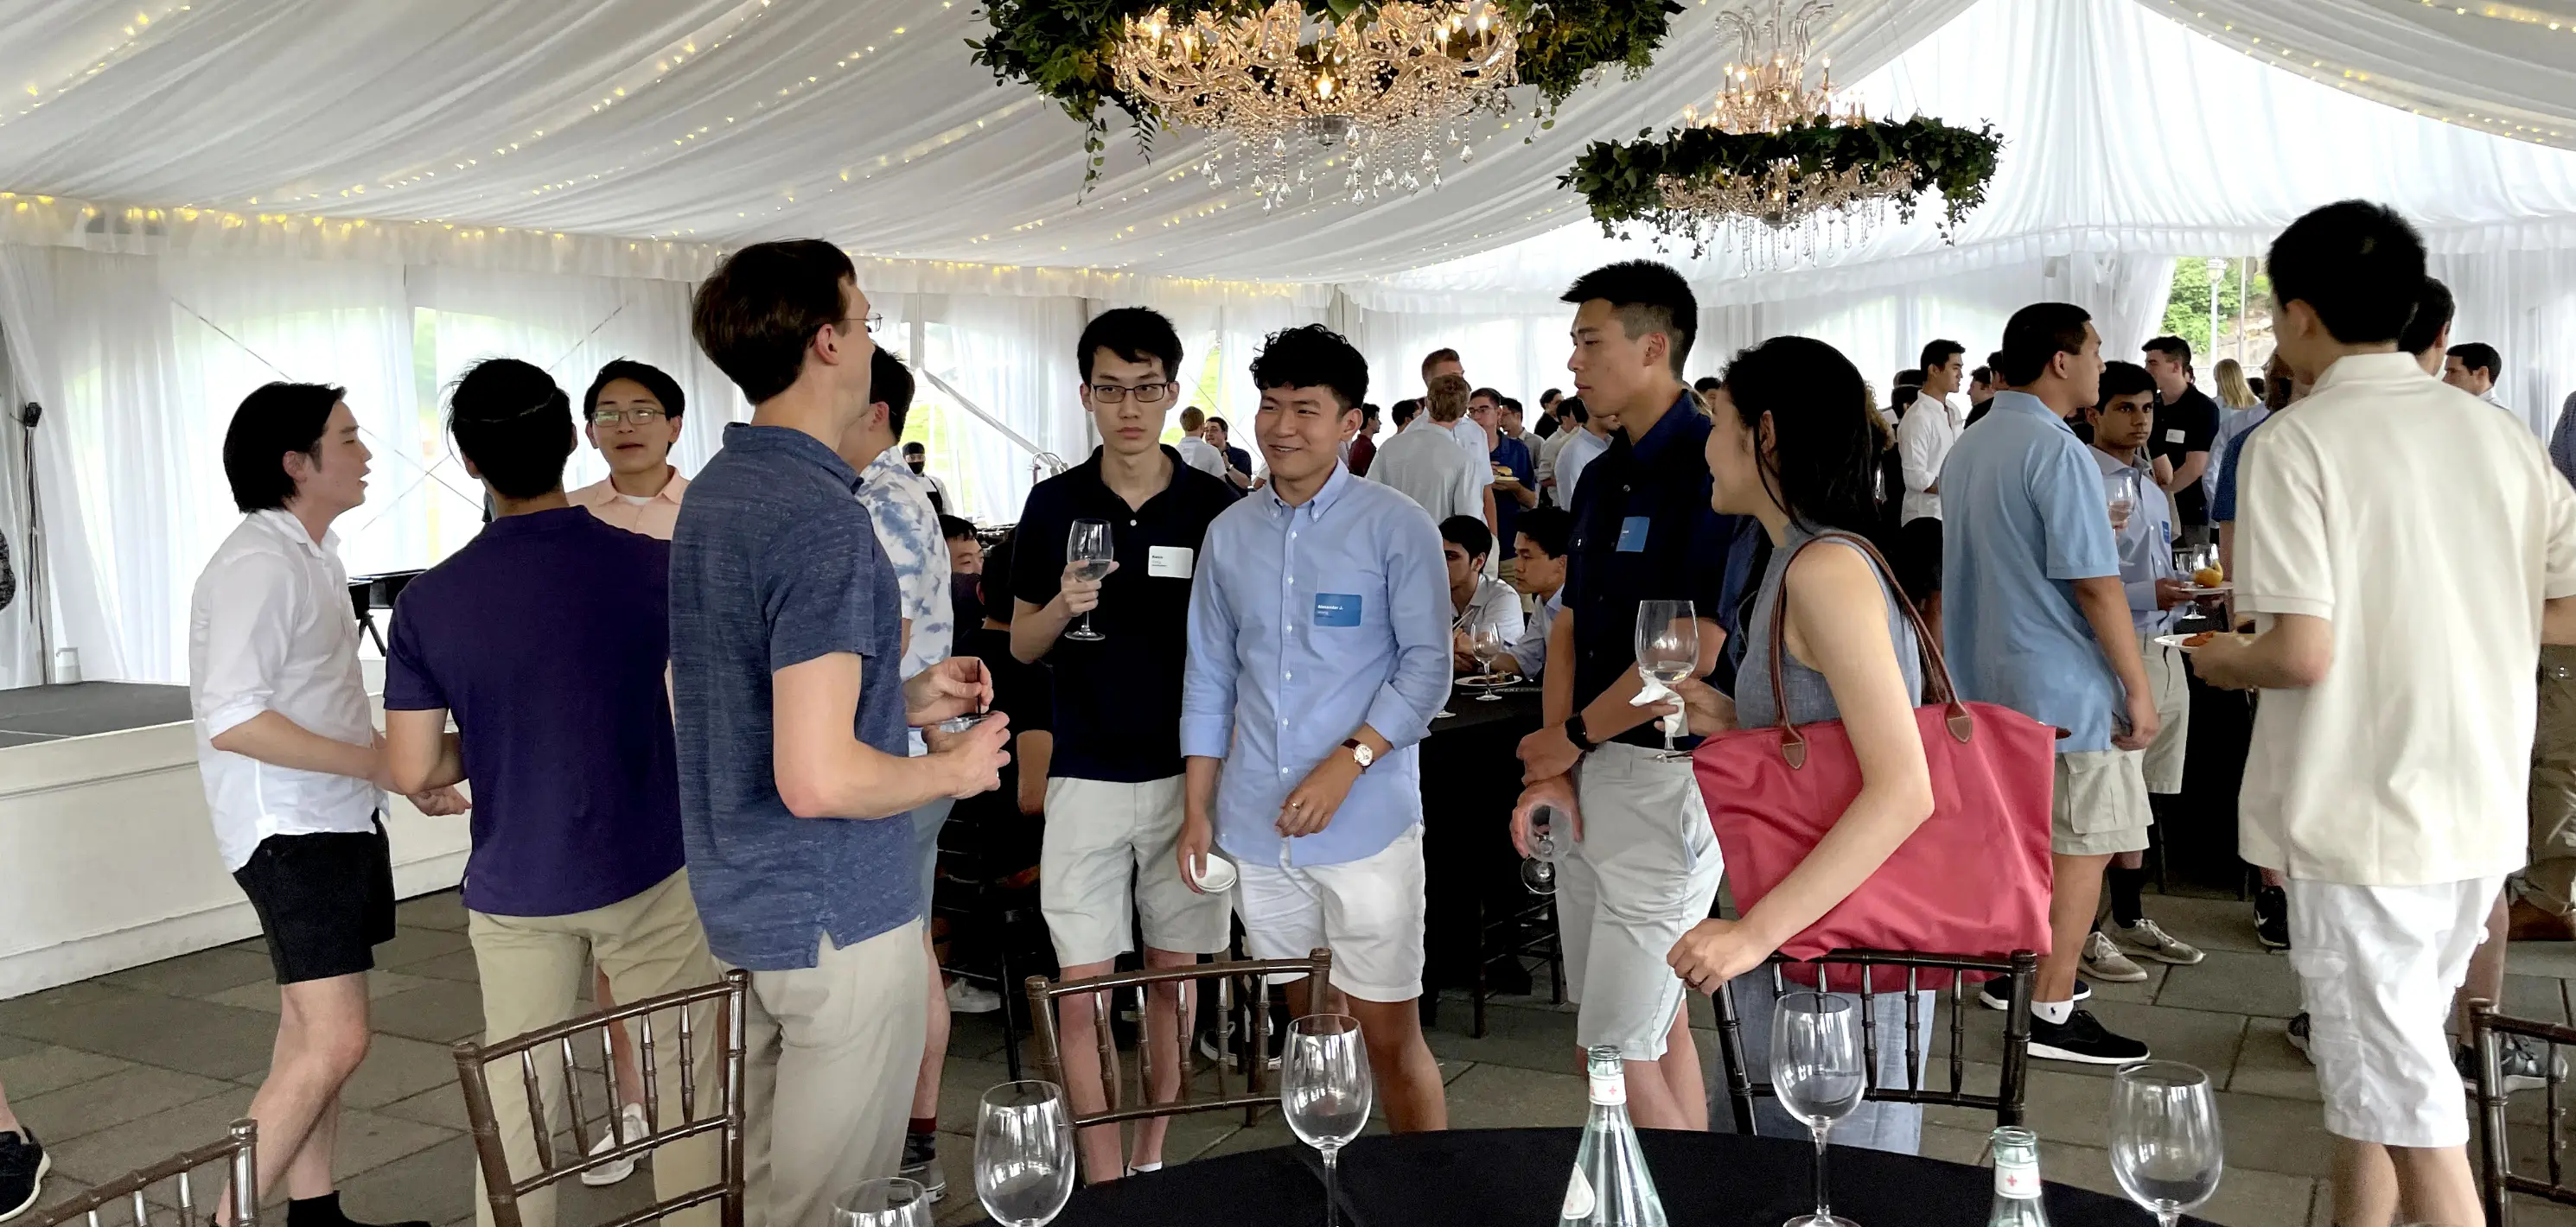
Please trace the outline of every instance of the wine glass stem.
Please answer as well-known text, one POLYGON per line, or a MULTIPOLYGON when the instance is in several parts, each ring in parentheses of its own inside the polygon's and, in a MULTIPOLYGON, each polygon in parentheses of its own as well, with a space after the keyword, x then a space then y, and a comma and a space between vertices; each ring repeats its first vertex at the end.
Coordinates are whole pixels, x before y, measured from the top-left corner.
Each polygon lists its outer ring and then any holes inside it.
POLYGON ((1830 1221, 1829 1190, 1827 1167, 1827 1139, 1829 1124, 1820 1122, 1811 1127, 1815 1148, 1815 1191, 1817 1206, 1815 1218, 1820 1222, 1830 1221))
POLYGON ((1083 616, 1082 632, 1087 637, 1095 634, 1092 628, 1091 611, 1086 610, 1083 616))
POLYGON ((1338 1227, 1337 1168, 1337 1158, 1338 1148, 1329 1148, 1322 1151, 1325 1174, 1326 1227, 1338 1227))

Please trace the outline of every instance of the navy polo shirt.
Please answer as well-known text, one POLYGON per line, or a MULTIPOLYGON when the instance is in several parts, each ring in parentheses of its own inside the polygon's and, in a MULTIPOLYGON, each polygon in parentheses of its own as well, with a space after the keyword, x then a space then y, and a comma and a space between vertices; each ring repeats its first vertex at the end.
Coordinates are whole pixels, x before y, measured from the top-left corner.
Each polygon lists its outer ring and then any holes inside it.
MULTIPOLYGON (((1500 440, 1491 450, 1489 457, 1491 464, 1509 469, 1527 489, 1536 490, 1535 468, 1529 447, 1523 441, 1500 435, 1500 440)), ((1501 554, 1507 558, 1514 551, 1517 519, 1524 509, 1517 499, 1498 491, 1496 495, 1496 537, 1501 554)))
POLYGON ((543 917, 585 912, 630 898, 677 873, 684 865, 672 725, 664 688, 669 547, 662 541, 605 524, 582 507, 571 507, 495 519, 454 555, 409 583, 396 605, 388 640, 384 698, 388 711, 448 710, 458 726, 463 764, 472 790, 471 847, 462 890, 467 908, 489 915, 543 917))
POLYGON ((798 818, 788 811, 774 784, 773 672, 834 653, 856 653, 864 663, 854 731, 859 741, 898 758, 908 753, 900 671, 901 626, 895 572, 879 545, 866 508, 854 498, 860 476, 818 439, 790 428, 733 423, 725 429, 724 446, 687 489, 672 541, 669 613, 674 692, 677 700, 681 821, 693 893, 713 953, 730 965, 756 971, 812 968, 823 934, 842 948, 903 926, 924 914, 912 823, 904 815, 868 820, 798 818))
POLYGON ((1165 488, 1133 509, 1103 481, 1101 448, 1082 464, 1036 485, 1027 498, 1013 541, 1013 597, 1042 607, 1059 594, 1072 521, 1093 518, 1110 522, 1118 566, 1103 582, 1101 601, 1089 616, 1102 641, 1088 642, 1059 637, 1042 659, 1053 670, 1054 744, 1050 776, 1132 784, 1182 774, 1179 728, 1192 576, 1207 562, 1198 555, 1210 523, 1241 497, 1228 481, 1189 467, 1172 447, 1162 447, 1173 473, 1165 488))
MULTIPOLYGON (((1575 700, 1578 710, 1635 670, 1634 632, 1638 606, 1648 599, 1690 600, 1698 618, 1719 620, 1727 603, 1727 560, 1737 532, 1737 517, 1718 515, 1710 507, 1711 483, 1703 449, 1712 423, 1697 411, 1686 391, 1642 438, 1632 440, 1625 426, 1585 469, 1573 505, 1564 608, 1574 614, 1575 700)), ((1613 740, 1660 749, 1663 738, 1651 720, 1613 740)))

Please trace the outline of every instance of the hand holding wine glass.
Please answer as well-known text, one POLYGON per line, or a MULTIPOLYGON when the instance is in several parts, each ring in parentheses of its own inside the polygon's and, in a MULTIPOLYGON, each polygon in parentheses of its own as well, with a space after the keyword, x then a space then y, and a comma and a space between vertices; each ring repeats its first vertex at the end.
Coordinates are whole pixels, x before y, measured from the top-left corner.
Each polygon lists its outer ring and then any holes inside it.
MULTIPOLYGON (((1699 626, 1692 602, 1684 600, 1647 600, 1639 604, 1634 641, 1638 669, 1644 678, 1669 688, 1699 672, 1699 626)), ((1675 753, 1674 739, 1680 731, 1684 717, 1677 712, 1660 717, 1666 754, 1675 753)))
POLYGON ((1114 569, 1116 554, 1112 527, 1106 520, 1078 519, 1073 522, 1069 532, 1066 556, 1068 563, 1064 578, 1070 610, 1077 586, 1093 585, 1081 593, 1089 601, 1081 607, 1082 621, 1081 626, 1065 633, 1064 638, 1084 642, 1096 642, 1105 638, 1091 626, 1091 611, 1098 601, 1098 583, 1114 569))
POLYGON ((1006 1083, 986 1093, 980 1107, 975 1152, 975 1190, 986 1212, 1002 1227, 1043 1227, 1061 1212, 1075 1184, 1076 1164, 1069 1109, 1060 1086, 1042 1080, 1006 1083))

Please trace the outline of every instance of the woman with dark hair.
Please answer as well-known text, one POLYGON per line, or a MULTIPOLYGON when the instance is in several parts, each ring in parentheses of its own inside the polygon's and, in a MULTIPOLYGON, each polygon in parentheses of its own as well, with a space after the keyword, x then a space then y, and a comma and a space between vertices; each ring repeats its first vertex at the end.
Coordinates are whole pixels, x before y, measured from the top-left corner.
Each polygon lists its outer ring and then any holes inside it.
MULTIPOLYGON (((1732 702, 1694 679, 1679 686, 1694 735, 1789 722, 1843 721, 1864 778, 1861 790, 1814 851, 1738 920, 1702 920, 1674 946, 1668 961, 1692 988, 1712 992, 1733 979, 1747 1059, 1755 1069, 1768 1067, 1773 991, 1761 965, 1774 951, 1851 896, 1933 811, 1932 781, 1913 713, 1923 689, 1918 644, 1893 583, 1849 537, 1876 538, 1885 522, 1879 469, 1888 444, 1867 384, 1844 356, 1822 341, 1777 337, 1737 354, 1710 400, 1715 422, 1706 446, 1714 510, 1756 518, 1768 535, 1770 550, 1745 627, 1746 650, 1732 702), (1779 690, 1774 692, 1769 628, 1775 615, 1784 621, 1779 690)), ((1867 1102, 1834 1131, 1843 1143, 1909 1153, 1920 1146, 1920 1106, 1867 1102)), ((1756 1130, 1770 1136, 1805 1137, 1808 1130, 1769 1099, 1757 1103, 1756 1130)), ((1905 1044, 1880 1045, 1880 1085, 1906 1085, 1905 1044)), ((1907 1014, 1902 992, 1871 997, 1879 1026, 1902 1029, 1907 1014)), ((1710 1087, 1712 1122, 1729 1122, 1721 1081, 1710 1087)), ((1932 1018, 1933 993, 1918 1002, 1921 1019, 1932 1018)))

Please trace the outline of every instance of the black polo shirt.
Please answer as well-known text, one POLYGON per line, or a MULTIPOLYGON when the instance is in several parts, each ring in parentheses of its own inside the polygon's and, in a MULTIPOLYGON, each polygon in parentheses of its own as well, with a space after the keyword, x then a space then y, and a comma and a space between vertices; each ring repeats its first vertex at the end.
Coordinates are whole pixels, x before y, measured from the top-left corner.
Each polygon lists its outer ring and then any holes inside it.
POLYGON ((1169 445, 1164 447, 1173 474, 1166 488, 1135 509, 1104 484, 1100 448, 1085 463, 1033 487, 1015 533, 1010 591, 1015 598, 1042 607, 1059 594, 1072 521, 1095 518, 1112 524, 1118 567, 1105 579, 1100 604, 1089 616, 1101 642, 1058 639, 1042 659, 1053 669, 1055 738, 1051 776, 1136 783, 1182 774, 1179 728, 1191 582, 1208 525, 1240 496, 1226 480, 1189 467, 1169 445))
MULTIPOLYGON (((2215 401, 2193 385, 2174 401, 2161 406, 2157 414, 2150 443, 2150 456, 2167 458, 2178 470, 2189 451, 2211 452, 2220 422, 2220 411, 2215 401)), ((2197 480, 2172 495, 2178 525, 2201 526, 2210 523, 2204 483, 2197 480)), ((2212 455, 2210 462, 2214 469, 2220 458, 2212 455)))
MULTIPOLYGON (((1634 632, 1638 606, 1648 599, 1690 600, 1698 617, 1717 621, 1729 598, 1726 581, 1728 551, 1736 535, 1738 517, 1717 515, 1710 507, 1711 482, 1704 451, 1711 424, 1684 394, 1641 439, 1632 442, 1625 427, 1612 435, 1608 448, 1586 467, 1573 505, 1564 608, 1574 613, 1575 701, 1578 710, 1635 670, 1634 632)), ((1652 720, 1614 739, 1629 744, 1661 748, 1661 734, 1652 720)))

